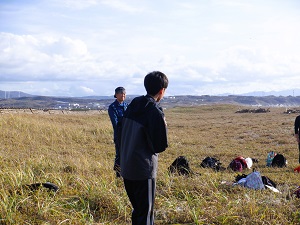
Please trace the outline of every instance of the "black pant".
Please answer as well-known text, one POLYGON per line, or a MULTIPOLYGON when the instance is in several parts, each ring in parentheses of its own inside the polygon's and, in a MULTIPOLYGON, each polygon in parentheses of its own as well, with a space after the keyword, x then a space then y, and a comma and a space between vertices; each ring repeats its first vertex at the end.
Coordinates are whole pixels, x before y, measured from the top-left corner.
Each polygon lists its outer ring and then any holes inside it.
POLYGON ((114 165, 114 169, 116 172, 116 177, 121 177, 120 170, 121 170, 120 167, 120 152, 119 145, 115 140, 115 158, 114 165))
POLYGON ((300 143, 298 143, 299 155, 299 164, 300 162, 300 143))
POLYGON ((155 197, 156 185, 156 180, 154 179, 140 180, 130 180, 124 179, 124 183, 126 191, 133 208, 132 215, 132 225, 153 225, 154 223, 154 218, 153 209, 155 197))

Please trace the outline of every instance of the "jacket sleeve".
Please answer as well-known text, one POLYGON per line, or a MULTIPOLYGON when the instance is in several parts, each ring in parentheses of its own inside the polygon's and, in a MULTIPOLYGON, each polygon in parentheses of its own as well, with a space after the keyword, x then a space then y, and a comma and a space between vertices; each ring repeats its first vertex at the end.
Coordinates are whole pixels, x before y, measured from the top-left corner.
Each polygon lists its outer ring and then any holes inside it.
POLYGON ((300 116, 297 116, 295 120, 294 126, 295 134, 298 134, 299 133, 300 123, 300 116))
POLYGON ((168 146, 167 135, 167 128, 165 120, 164 115, 159 113, 155 113, 152 118, 152 122, 150 122, 149 127, 149 133, 153 148, 154 153, 159 153, 165 151, 165 150, 168 146))
POLYGON ((118 119, 117 115, 113 107, 111 106, 109 106, 108 111, 109 116, 114 130, 117 129, 117 125, 118 119))

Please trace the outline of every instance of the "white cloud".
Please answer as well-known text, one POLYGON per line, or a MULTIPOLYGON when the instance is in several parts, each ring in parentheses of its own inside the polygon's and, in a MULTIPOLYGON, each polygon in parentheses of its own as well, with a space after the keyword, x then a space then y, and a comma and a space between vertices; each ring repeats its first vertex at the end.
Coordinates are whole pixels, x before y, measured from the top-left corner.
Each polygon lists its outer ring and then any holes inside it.
POLYGON ((138 1, 131 5, 125 2, 126 1, 114 0, 101 0, 101 4, 103 4, 107 6, 111 7, 120 11, 130 12, 131 13, 137 12, 141 12, 144 10, 140 7, 132 6, 134 5, 138 5, 136 4, 140 2, 138 1))
POLYGON ((232 30, 229 24, 219 22, 219 23, 212 24, 210 28, 212 32, 223 33, 228 33, 232 32, 232 30))
MULTIPOLYGON (((62 1, 58 0, 52 0, 53 4, 57 6, 73 9, 78 10, 83 10, 94 6, 98 4, 99 4, 100 1, 98 0, 75 0, 77 1, 71 0, 66 0, 62 1)), ((51 2, 50 3, 51 5, 51 2)))
POLYGON ((78 95, 93 94, 98 95, 111 94, 116 86, 126 86, 127 93, 133 94, 144 93, 143 78, 149 71, 160 70, 166 73, 170 79, 169 94, 215 94, 225 92, 246 92, 261 89, 284 89, 296 87, 300 82, 300 45, 298 41, 300 37, 300 17, 290 1, 273 3, 257 1, 245 2, 230 0, 223 1, 215 0, 204 3, 197 1, 178 1, 148 2, 132 0, 128 1, 113 0, 43 1, 38 4, 25 4, 18 0, 4 4, 0 10, 1 19, 10 23, 0 23, 0 89, 32 90, 36 93, 67 95, 78 95))
POLYGON ((88 53, 86 44, 83 41, 79 40, 74 40, 69 37, 60 37, 56 39, 51 38, 51 39, 46 37, 45 40, 40 40, 44 42, 45 43, 41 43, 41 51, 49 55, 53 55, 65 57, 72 58, 80 57, 85 55, 88 53))
POLYGON ((2 53, 0 57, 0 62, 3 66, 1 70, 0 78, 4 75, 19 71, 18 76, 27 75, 25 76, 30 76, 34 75, 36 80, 43 79, 43 77, 52 74, 53 78, 62 73, 66 76, 82 69, 82 64, 78 62, 83 61, 89 57, 86 45, 83 41, 73 39, 66 37, 62 37, 57 39, 49 37, 43 38, 30 35, 17 35, 4 33, 0 33, 0 39, 5 43, 0 46, 2 53))
POLYGON ((95 93, 93 89, 87 87, 81 86, 79 87, 84 93, 89 94, 94 94, 95 93))

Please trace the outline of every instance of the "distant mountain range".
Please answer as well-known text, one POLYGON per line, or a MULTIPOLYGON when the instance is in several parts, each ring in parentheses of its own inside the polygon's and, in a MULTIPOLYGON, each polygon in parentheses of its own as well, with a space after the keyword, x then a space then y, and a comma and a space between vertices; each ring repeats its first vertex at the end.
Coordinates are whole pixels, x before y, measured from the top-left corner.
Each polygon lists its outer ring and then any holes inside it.
POLYGON ((31 95, 20 91, 1 91, 0 89, 0 99, 18 98, 23 97, 31 97, 35 95, 31 95))
POLYGON ((243 96, 273 96, 271 95, 276 96, 300 96, 300 89, 291 89, 287 90, 280 91, 276 91, 262 92, 264 91, 258 92, 251 92, 243 94, 243 96))
MULTIPOLYGON (((258 107, 262 106, 267 107, 277 106, 292 107, 300 107, 300 95, 295 93, 300 93, 300 89, 297 90, 280 92, 255 92, 242 95, 224 95, 212 96, 208 95, 196 96, 189 95, 171 96, 167 96, 161 101, 161 105, 166 108, 178 106, 192 106, 214 104, 235 104, 249 106, 254 106, 258 107)), ((106 109, 114 100, 113 96, 94 96, 72 97, 39 96, 33 95, 18 91, 0 91, 0 108, 26 108, 49 109, 106 109)), ((134 95, 127 95, 126 101, 129 102, 136 96, 134 95)))
MULTIPOLYGON (((260 91, 251 92, 240 94, 235 95, 237 96, 255 96, 259 97, 270 96, 291 96, 295 97, 296 96, 300 96, 300 89, 287 89, 289 90, 277 91, 268 91, 270 92, 260 91)), ((38 96, 18 91, 4 91, 0 90, 0 99, 18 98, 23 97, 31 97, 38 96)), ((113 97, 111 96, 84 96, 80 97, 67 97, 70 98, 75 98, 94 99, 109 99, 113 97)), ((229 96, 234 95, 236 94, 230 93, 222 93, 224 94, 219 94, 216 96, 229 96)), ((59 96, 51 96, 53 97, 57 97, 59 96)), ((59 97, 64 97, 65 96, 61 96, 59 97)))
MULTIPOLYGON (((287 89, 289 90, 275 91, 268 91, 270 92, 260 91, 251 92, 240 94, 237 95, 241 96, 255 96, 259 97, 268 96, 300 96, 300 89, 287 89)), ((235 94, 229 93, 223 93, 225 94, 220 94, 220 96, 224 96, 233 95, 235 94)))

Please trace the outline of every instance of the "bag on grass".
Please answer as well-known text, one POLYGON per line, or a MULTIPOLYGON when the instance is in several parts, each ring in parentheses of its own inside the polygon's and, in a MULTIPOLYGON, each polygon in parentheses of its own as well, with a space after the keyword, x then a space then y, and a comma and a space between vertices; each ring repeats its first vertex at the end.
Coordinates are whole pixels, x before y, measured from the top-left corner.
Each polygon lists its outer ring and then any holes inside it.
POLYGON ((266 185, 276 188, 276 186, 277 186, 275 182, 270 179, 270 178, 266 176, 262 176, 262 181, 264 185, 266 185))
POLYGON ((59 188, 58 186, 54 184, 49 182, 44 182, 46 183, 34 183, 27 185, 24 186, 32 191, 38 190, 38 189, 42 187, 46 188, 50 191, 52 191, 56 192, 60 189, 59 188))
POLYGON ((248 188, 254 189, 257 190, 265 189, 264 182, 263 184, 262 178, 259 172, 257 171, 251 173, 245 178, 246 180, 244 186, 248 188))
POLYGON ((241 180, 242 179, 247 177, 247 174, 243 174, 239 175, 239 173, 235 178, 236 183, 237 182, 241 180))
POLYGON ((299 174, 300 170, 300 166, 298 166, 294 168, 294 172, 298 172, 299 174))
POLYGON ((211 168, 217 171, 221 170, 222 168, 221 169, 221 164, 219 160, 213 157, 207 157, 201 162, 200 166, 204 168, 211 168))
POLYGON ((191 171, 190 167, 189 162, 185 156, 180 156, 176 158, 172 164, 168 167, 168 171, 171 173, 178 173, 180 175, 187 175, 191 173, 191 171))
POLYGON ((247 165, 245 159, 242 157, 240 156, 232 160, 230 164, 229 163, 229 168, 230 168, 234 171, 239 171, 240 173, 243 169, 247 168, 247 165))
POLYGON ((230 163, 229 167, 234 171, 238 171, 241 172, 243 169, 241 162, 238 160, 234 160, 230 163))
POLYGON ((292 193, 297 196, 296 197, 296 198, 300 198, 300 186, 296 187, 298 188, 292 193))
POLYGON ((273 159, 276 155, 277 153, 273 151, 272 151, 268 153, 267 156, 266 162, 266 166, 271 166, 272 164, 273 159))
POLYGON ((286 158, 281 154, 276 154, 276 155, 273 159, 271 165, 273 167, 285 167, 286 165, 286 158))

